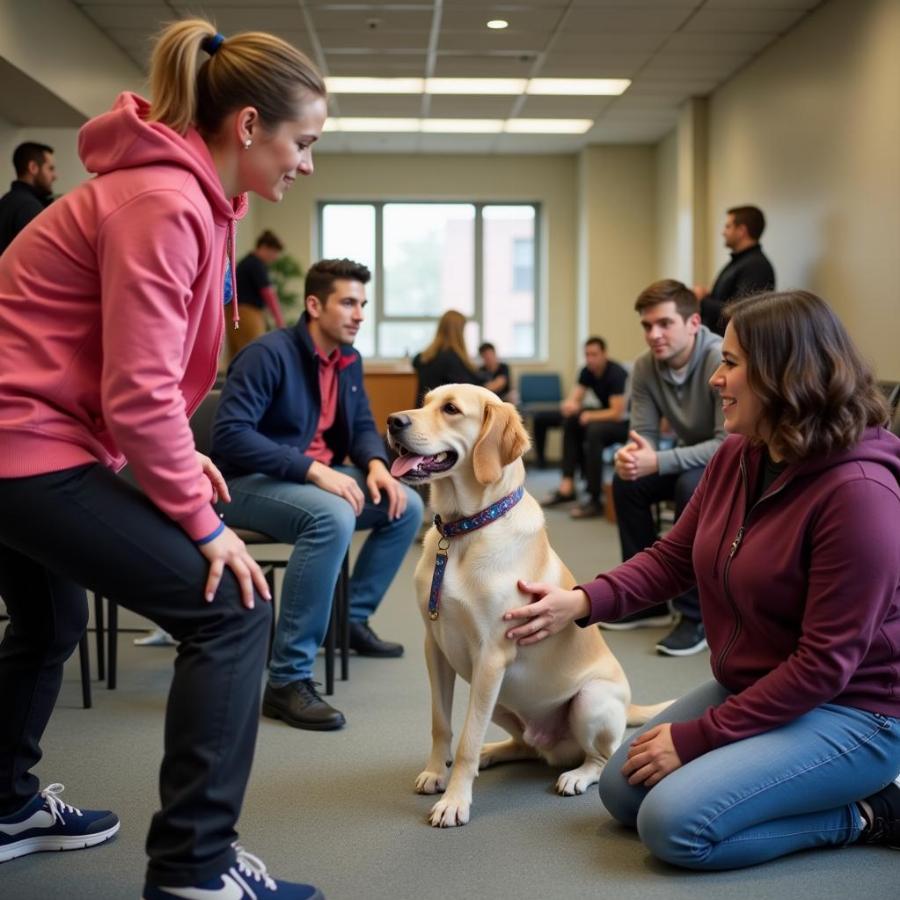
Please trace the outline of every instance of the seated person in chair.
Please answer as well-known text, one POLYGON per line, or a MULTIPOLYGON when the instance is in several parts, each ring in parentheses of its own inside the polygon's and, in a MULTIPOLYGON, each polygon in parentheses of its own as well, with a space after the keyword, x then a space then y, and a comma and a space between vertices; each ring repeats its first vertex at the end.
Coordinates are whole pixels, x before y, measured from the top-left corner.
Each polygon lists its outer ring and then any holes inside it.
POLYGON ((599 517, 603 512, 603 452, 606 447, 626 442, 628 434, 625 393, 628 376, 624 367, 608 358, 604 338, 593 336, 584 345, 585 363, 568 397, 562 402, 563 448, 562 478, 559 487, 542 504, 546 507, 576 500, 575 479, 576 466, 580 463, 585 475, 588 496, 584 502, 570 510, 573 518, 599 517))
POLYGON ((315 657, 326 632, 338 573, 355 529, 371 530, 354 566, 350 582, 350 647, 363 656, 401 657, 403 646, 379 639, 368 623, 388 588, 418 530, 424 508, 417 494, 390 476, 383 440, 375 426, 363 384, 362 360, 351 345, 363 320, 369 269, 347 259, 321 261, 309 268, 305 285, 306 311, 294 327, 271 332, 241 350, 230 366, 213 429, 213 457, 227 479, 232 500, 223 513, 230 526, 260 531, 294 547, 285 572, 268 683, 263 698, 263 714, 309 730, 330 730, 342 727, 346 718, 319 695, 311 676, 315 657))
POLYGON ((513 402, 512 397, 512 381, 509 366, 499 359, 495 346, 489 342, 484 342, 479 346, 478 351, 482 364, 478 371, 478 375, 484 387, 494 392, 503 401, 513 402))

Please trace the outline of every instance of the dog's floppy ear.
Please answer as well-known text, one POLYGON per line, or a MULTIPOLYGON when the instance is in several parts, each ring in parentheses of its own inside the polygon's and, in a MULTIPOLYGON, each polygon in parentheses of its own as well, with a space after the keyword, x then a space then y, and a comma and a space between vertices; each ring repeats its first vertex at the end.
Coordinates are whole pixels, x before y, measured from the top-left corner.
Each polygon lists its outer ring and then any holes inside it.
POLYGON ((473 451, 473 468, 476 480, 482 484, 489 484, 499 480, 502 468, 522 456, 529 446, 530 441, 519 414, 511 403, 493 404, 486 405, 482 429, 473 451))

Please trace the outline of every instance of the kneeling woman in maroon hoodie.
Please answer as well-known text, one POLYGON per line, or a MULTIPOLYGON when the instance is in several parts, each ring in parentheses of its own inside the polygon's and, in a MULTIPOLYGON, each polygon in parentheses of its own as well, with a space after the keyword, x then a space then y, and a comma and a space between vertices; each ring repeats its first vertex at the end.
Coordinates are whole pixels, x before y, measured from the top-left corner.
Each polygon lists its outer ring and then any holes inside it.
POLYGON ((883 427, 887 411, 874 381, 837 317, 819 297, 803 292, 761 294, 733 305, 724 339, 722 363, 710 382, 721 396, 728 437, 712 460, 686 511, 663 540, 590 583, 568 591, 546 584, 520 583, 535 601, 505 615, 517 622, 507 635, 523 644, 537 642, 575 619, 580 626, 619 618, 698 586, 711 654, 713 680, 680 699, 621 746, 608 763, 600 779, 600 797, 616 820, 635 828, 654 856, 692 869, 727 869, 752 865, 806 848, 866 843, 900 846, 900 687, 900 440, 883 427))

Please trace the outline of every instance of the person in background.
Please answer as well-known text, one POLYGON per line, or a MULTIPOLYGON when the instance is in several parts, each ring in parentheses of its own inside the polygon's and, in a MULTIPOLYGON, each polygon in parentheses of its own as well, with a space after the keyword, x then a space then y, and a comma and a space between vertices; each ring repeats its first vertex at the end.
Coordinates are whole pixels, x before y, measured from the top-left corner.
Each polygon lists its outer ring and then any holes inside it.
POLYGON ((10 191, 0 199, 0 256, 5 251, 20 231, 49 205, 53 198, 52 187, 57 178, 53 147, 35 142, 26 142, 17 146, 13 154, 13 163, 17 178, 11 183, 10 191))
POLYGON ((774 269, 765 255, 759 242, 766 223, 762 211, 754 206, 741 206, 728 209, 722 235, 725 247, 731 252, 731 260, 719 273, 711 289, 701 285, 695 285, 693 290, 701 306, 701 320, 703 325, 719 335, 724 333, 723 310, 728 303, 755 293, 774 290, 776 286, 774 269))
MULTIPOLYGON (((238 536, 221 522, 212 500, 229 500, 227 484, 209 458, 197 453, 188 419, 213 383, 223 336, 222 306, 236 220, 247 210, 246 190, 277 203, 297 177, 313 173, 311 150, 327 119, 326 83, 307 57, 280 38, 254 31, 226 39, 205 19, 186 19, 164 28, 150 60, 151 103, 132 93, 121 94, 111 110, 89 121, 79 133, 79 154, 93 177, 51 205, 21 233, 0 259, 0 587, 11 618, 0 644, 0 861, 43 850, 77 851, 113 838, 120 826, 112 811, 79 809, 61 799, 61 784, 41 788, 34 770, 41 758, 40 742, 58 696, 65 662, 79 642, 87 623, 86 587, 164 627, 179 643, 165 717, 164 755, 159 777, 160 807, 150 826, 143 900, 226 896, 235 900, 319 900, 316 887, 273 879, 259 859, 238 846, 236 827, 255 750, 261 682, 272 616, 264 575, 238 536), (127 461, 140 489, 115 474, 127 461)), ((107 893, 101 868, 81 890, 89 896, 107 893)), ((84 764, 73 736, 71 770, 84 764)))
POLYGON ((501 400, 507 401, 512 393, 512 385, 509 365, 499 360, 495 347, 491 342, 484 342, 479 346, 478 351, 482 365, 478 370, 478 374, 484 387, 496 393, 501 400))
POLYGON ((712 458, 685 511, 667 535, 620 566, 570 591, 546 584, 519 584, 537 602, 508 612, 509 638, 530 645, 574 621, 581 626, 626 615, 697 585, 709 639, 713 679, 681 698, 623 742, 604 768, 598 791, 615 820, 636 831, 652 855, 673 865, 705 871, 742 868, 811 848, 877 845, 900 849, 900 602, 900 438, 885 429, 887 412, 883 397, 836 314, 818 296, 799 291, 755 296, 727 308, 722 361, 709 380, 720 397, 728 436, 712 458))
MULTIPOLYGON (((708 380, 721 361, 721 338, 701 325, 697 301, 690 289, 680 282, 668 279, 653 283, 640 294, 635 304, 649 351, 637 359, 632 374, 630 441, 616 452, 613 495, 624 561, 652 544, 659 538, 653 507, 662 500, 674 500, 676 520, 682 514, 709 461, 724 437, 722 407, 708 380), (662 419, 666 420, 678 440, 674 448, 659 449, 662 419)), ((706 639, 695 587, 672 600, 679 617, 672 631, 655 645, 658 653, 670 656, 688 656, 706 649, 706 639)), ((643 609, 620 621, 603 623, 603 627, 620 630, 672 622, 668 606, 661 604, 655 608, 643 609)))
POLYGON ((455 310, 448 310, 440 318, 434 338, 427 348, 413 358, 412 365, 417 374, 418 380, 416 403, 419 407, 428 391, 445 384, 455 383, 480 384, 479 376, 469 357, 465 342, 464 332, 466 319, 463 314, 455 310))
POLYGON ((239 319, 239 326, 236 330, 227 319, 231 316, 226 309, 226 331, 230 356, 234 357, 244 346, 266 333, 265 309, 269 310, 277 328, 285 327, 285 321, 268 268, 277 261, 284 248, 278 237, 267 230, 258 237, 255 249, 241 260, 236 267, 236 279, 239 319))
MULTIPOLYGON (((541 504, 547 508, 576 500, 575 477, 576 468, 580 465, 585 475, 587 494, 585 501, 571 509, 570 515, 577 519, 603 516, 603 454, 606 447, 624 443, 628 438, 628 424, 626 404, 627 371, 618 363, 608 358, 604 339, 595 335, 586 341, 584 347, 585 364, 568 396, 560 405, 563 422, 563 451, 562 476, 559 487, 541 504)), ((544 437, 536 435, 542 427, 546 431, 547 419, 535 419, 536 440, 543 446, 544 437)))

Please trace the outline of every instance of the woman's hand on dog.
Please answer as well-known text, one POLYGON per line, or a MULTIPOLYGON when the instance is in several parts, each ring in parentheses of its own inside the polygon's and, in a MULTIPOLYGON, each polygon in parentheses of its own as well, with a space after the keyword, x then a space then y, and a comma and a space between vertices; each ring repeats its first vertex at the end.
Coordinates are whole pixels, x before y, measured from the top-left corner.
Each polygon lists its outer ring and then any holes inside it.
POLYGON ((683 766, 672 740, 670 723, 663 723, 636 737, 629 748, 626 762, 622 769, 622 773, 631 785, 642 785, 647 788, 652 787, 673 771, 683 766))
POLYGON ((590 603, 586 593, 580 589, 566 590, 550 584, 519 580, 518 584, 519 590, 532 596, 532 600, 529 604, 509 611, 504 614, 504 621, 517 619, 526 620, 507 632, 505 636, 521 645, 534 644, 558 632, 575 620, 590 615, 590 603))

